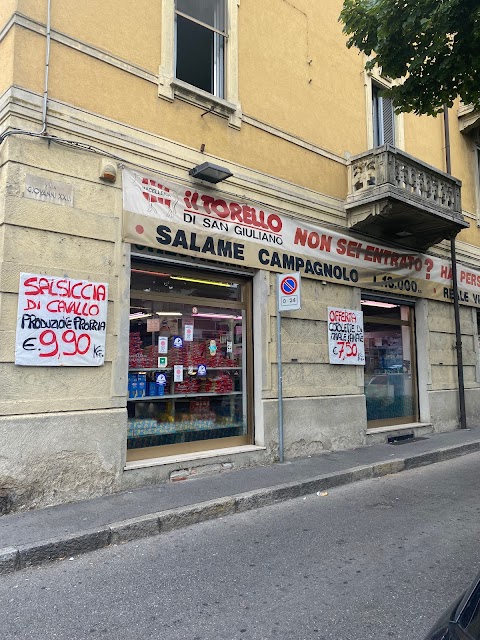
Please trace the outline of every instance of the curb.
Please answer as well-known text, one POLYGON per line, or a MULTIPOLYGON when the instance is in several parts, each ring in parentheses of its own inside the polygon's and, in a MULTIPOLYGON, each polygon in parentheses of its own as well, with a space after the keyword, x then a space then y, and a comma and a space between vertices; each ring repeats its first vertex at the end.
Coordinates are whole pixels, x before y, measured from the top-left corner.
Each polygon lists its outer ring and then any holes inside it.
POLYGON ((283 484, 173 509, 167 510, 117 522, 95 529, 14 547, 0 548, 0 575, 6 575, 25 568, 37 566, 104 548, 110 546, 157 535, 237 513, 242 513, 332 488, 346 485, 362 480, 385 476, 447 460, 480 451, 480 440, 443 448, 433 451, 352 468, 346 471, 333 473, 310 479, 283 484))

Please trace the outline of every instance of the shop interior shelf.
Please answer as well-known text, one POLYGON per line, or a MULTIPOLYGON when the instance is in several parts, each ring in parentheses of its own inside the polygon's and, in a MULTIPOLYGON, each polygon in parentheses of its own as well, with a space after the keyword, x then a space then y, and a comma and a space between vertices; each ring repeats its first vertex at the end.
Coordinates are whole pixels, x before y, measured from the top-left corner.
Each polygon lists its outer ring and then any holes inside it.
POLYGON ((196 393, 174 394, 167 394, 160 396, 148 396, 132 398, 128 398, 128 402, 142 402, 172 399, 194 398, 199 397, 208 397, 229 396, 240 395, 243 393, 240 391, 233 391, 235 392, 217 393, 216 392, 210 393, 196 393))

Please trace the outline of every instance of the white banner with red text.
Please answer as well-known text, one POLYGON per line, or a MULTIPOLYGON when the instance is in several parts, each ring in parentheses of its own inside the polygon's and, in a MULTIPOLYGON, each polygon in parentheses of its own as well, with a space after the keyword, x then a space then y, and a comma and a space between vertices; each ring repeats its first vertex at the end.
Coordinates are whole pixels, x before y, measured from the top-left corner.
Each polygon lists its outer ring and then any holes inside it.
MULTIPOLYGON (((123 200, 124 214, 123 237, 126 242, 191 256, 277 272, 298 271, 305 277, 379 291, 447 301, 453 300, 451 263, 436 257, 413 252, 398 250, 342 232, 307 223, 281 213, 227 198, 214 188, 200 191, 191 186, 187 187, 129 169, 123 169, 123 200)), ((461 304, 480 307, 480 272, 458 265, 459 296, 461 304)))

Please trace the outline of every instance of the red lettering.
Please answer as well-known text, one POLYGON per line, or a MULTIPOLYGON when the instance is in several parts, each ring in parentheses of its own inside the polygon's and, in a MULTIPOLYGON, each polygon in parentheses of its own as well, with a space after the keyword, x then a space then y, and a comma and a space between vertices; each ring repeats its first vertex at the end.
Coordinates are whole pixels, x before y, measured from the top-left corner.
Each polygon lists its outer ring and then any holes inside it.
POLYGON ((354 257, 354 258, 358 257, 358 253, 359 249, 356 248, 359 246, 359 243, 353 241, 349 241, 347 245, 346 255, 350 257, 354 257))
POLYGON ((27 278, 24 283, 24 287, 32 287, 33 290, 29 291, 25 291, 25 295, 39 295, 40 291, 37 284, 37 277, 30 277, 32 278, 27 278))
POLYGON ((295 234, 294 240, 294 244, 299 244, 304 247, 307 241, 307 231, 299 227, 297 227, 295 234))
POLYGON ((235 221, 237 218, 241 223, 243 219, 242 216, 242 208, 239 204, 235 203, 230 203, 231 221, 235 221))
POLYGON ((268 225, 265 222, 265 213, 262 211, 260 211, 259 214, 259 226, 264 229, 268 229, 268 225))
POLYGON ((344 238, 340 238, 337 243, 337 248, 336 250, 339 255, 344 255, 346 252, 346 248, 347 240, 344 238))
POLYGON ((282 229, 283 224, 281 219, 278 215, 274 214, 270 214, 268 218, 267 223, 268 227, 275 233, 280 233, 282 229))
POLYGON ((320 242, 320 238, 319 234, 315 232, 311 232, 308 236, 307 243, 310 248, 316 248, 319 246, 320 242))
POLYGON ((214 202, 214 198, 210 196, 206 195, 202 195, 201 197, 204 208, 208 214, 211 214, 211 206, 214 202))
POLYGON ((215 214, 216 214, 221 218, 225 218, 229 217, 230 213, 230 211, 225 201, 223 200, 215 200, 213 204, 212 203, 212 208, 215 214))
POLYGON ((252 224, 255 211, 254 209, 244 204, 243 209, 243 220, 245 224, 252 224))
POLYGON ((102 301, 106 300, 107 294, 105 285, 99 284, 96 288, 95 294, 93 299, 97 301, 102 301))
POLYGON ((442 265, 441 268, 441 278, 449 280, 451 280, 452 276, 452 272, 451 268, 445 265, 442 265))

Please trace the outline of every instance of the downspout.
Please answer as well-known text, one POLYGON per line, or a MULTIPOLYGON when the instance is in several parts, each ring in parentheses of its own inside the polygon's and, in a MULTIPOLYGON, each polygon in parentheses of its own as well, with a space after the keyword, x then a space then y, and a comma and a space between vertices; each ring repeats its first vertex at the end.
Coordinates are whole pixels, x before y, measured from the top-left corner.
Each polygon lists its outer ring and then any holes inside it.
POLYGON ((6 132, 0 136, 0 144, 8 137, 11 135, 18 135, 22 134, 29 135, 42 136, 46 134, 47 128, 48 89, 49 83, 49 70, 50 60, 51 38, 51 0, 47 0, 47 13, 46 36, 46 52, 45 65, 44 86, 42 106, 42 129, 38 132, 14 129, 6 132))
POLYGON ((51 43, 51 0, 47 0, 47 14, 46 37, 46 52, 45 69, 44 86, 42 110, 42 129, 39 135, 45 135, 47 128, 47 116, 48 98, 49 76, 50 55, 51 43))
MULTIPOLYGON (((457 364, 458 387, 460 418, 460 429, 467 429, 466 420, 465 395, 462 346, 460 317, 460 310, 458 288, 458 281, 455 240, 457 233, 452 233, 450 240, 451 254, 454 315, 456 342, 457 364)), ((448 105, 444 105, 444 121, 445 143, 446 172, 451 175, 451 157, 449 127, 448 105)))

